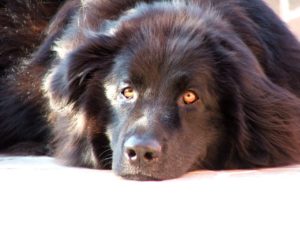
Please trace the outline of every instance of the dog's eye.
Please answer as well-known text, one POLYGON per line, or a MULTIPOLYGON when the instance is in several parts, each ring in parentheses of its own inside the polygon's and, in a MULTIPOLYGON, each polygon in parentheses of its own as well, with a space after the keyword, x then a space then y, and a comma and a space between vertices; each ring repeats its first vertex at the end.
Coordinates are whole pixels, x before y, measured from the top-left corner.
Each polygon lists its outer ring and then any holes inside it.
POLYGON ((190 91, 186 91, 182 96, 182 100, 184 104, 192 104, 198 100, 199 98, 197 94, 193 91, 189 90, 190 91))
POLYGON ((134 98, 135 94, 135 92, 133 88, 131 87, 127 87, 122 90, 122 94, 125 98, 130 99, 134 98))

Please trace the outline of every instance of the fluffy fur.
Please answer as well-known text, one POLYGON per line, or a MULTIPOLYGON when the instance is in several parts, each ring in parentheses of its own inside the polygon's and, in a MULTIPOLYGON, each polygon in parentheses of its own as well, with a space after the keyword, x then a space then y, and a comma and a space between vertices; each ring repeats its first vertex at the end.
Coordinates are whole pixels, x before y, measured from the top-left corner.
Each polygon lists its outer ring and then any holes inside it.
POLYGON ((7 152, 25 147, 23 143, 40 144, 46 147, 38 153, 55 155, 68 165, 95 168, 112 168, 117 174, 129 179, 148 180, 158 180, 174 178, 194 169, 219 169, 256 168, 287 165, 300 162, 300 44, 275 14, 261 0, 218 0, 166 1, 70 0, 62 4, 45 31, 41 33, 61 1, 12 1, 0 0, 1 41, 0 48, 1 77, 0 84, 0 150, 7 152), (194 104, 185 104, 182 100, 182 94, 191 89, 199 98, 194 104), (126 99, 122 93, 127 86, 133 90, 134 98, 126 99))

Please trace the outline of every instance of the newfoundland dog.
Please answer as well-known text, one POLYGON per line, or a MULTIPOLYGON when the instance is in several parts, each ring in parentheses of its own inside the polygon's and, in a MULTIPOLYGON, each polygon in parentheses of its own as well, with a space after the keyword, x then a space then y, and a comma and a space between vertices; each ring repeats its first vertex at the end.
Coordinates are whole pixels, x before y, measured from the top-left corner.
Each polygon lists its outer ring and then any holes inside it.
POLYGON ((145 180, 164 180, 178 177, 191 170, 206 169, 214 170, 244 168, 258 168, 289 165, 300 162, 300 44, 286 26, 262 0, 172 0, 168 1, 140 0, 69 0, 63 3, 58 0, 46 0, 18 1, 0 0, 0 69, 1 73, 0 88, 0 148, 2 153, 20 150, 32 149, 30 153, 54 155, 67 165, 103 169, 112 168, 115 173, 128 179, 145 180))

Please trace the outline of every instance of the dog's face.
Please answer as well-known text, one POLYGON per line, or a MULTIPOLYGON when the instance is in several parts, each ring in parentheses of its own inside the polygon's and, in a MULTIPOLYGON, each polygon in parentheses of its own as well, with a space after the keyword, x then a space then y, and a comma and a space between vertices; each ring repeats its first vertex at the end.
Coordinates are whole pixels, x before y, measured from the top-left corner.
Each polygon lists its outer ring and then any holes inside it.
MULTIPOLYGON (((204 159, 211 144, 216 142, 218 137, 219 121, 218 107, 215 99, 211 97, 214 87, 210 85, 210 72, 206 66, 205 59, 187 56, 191 64, 181 61, 176 65, 170 65, 173 55, 166 55, 164 60, 155 59, 159 52, 152 59, 145 57, 139 57, 136 51, 132 56, 120 55, 111 75, 107 79, 105 86, 107 95, 113 108, 113 122, 108 127, 108 133, 113 151, 113 169, 120 175, 138 179, 150 177, 157 179, 164 179, 178 176, 191 169, 194 164, 204 159), (198 67, 191 68, 192 63, 198 67)), ((149 54, 146 50, 144 54, 149 54)))
POLYGON ((206 156, 210 148, 215 148, 221 129, 220 116, 217 102, 213 77, 214 72, 212 59, 207 48, 203 42, 203 37, 192 27, 183 26, 179 24, 176 28, 176 20, 172 25, 175 30, 170 29, 170 24, 166 24, 165 19, 157 17, 157 24, 146 20, 142 24, 147 27, 146 31, 139 27, 114 59, 114 65, 104 84, 106 95, 109 100, 113 114, 111 121, 107 128, 107 132, 113 151, 113 170, 120 175, 132 179, 164 179, 177 177, 194 168, 201 168, 201 162, 206 156))

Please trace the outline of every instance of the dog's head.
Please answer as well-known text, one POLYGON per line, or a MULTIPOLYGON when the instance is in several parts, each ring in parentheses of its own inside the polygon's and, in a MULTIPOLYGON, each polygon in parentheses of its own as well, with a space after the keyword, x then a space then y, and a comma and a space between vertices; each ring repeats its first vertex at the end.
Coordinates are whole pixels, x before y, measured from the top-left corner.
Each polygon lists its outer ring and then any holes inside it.
MULTIPOLYGON (((264 118, 272 114, 265 103, 266 99, 278 107, 282 102, 276 96, 279 87, 273 85, 266 78, 253 53, 226 23, 213 12, 206 12, 184 5, 174 7, 166 2, 150 5, 143 5, 123 17, 109 30, 109 34, 95 34, 67 58, 64 68, 67 64, 67 87, 62 87, 71 102, 83 103, 88 115, 93 115, 93 126, 97 125, 97 120, 107 135, 113 152, 112 167, 117 174, 132 179, 167 179, 177 177, 190 170, 202 168, 231 168, 241 164, 245 167, 268 164, 270 160, 268 153, 263 149, 268 133, 268 128, 264 127, 264 118), (103 126, 103 109, 104 107, 106 122, 103 126), (263 114, 256 113, 258 106, 263 114)), ((276 132, 281 129, 279 125, 276 132)))
POLYGON ((156 8, 124 21, 115 36, 126 36, 126 43, 114 58, 114 64, 104 83, 106 94, 112 108, 112 121, 107 127, 107 132, 113 151, 113 169, 120 175, 133 179, 163 179, 176 177, 192 169, 201 167, 201 161, 205 159, 208 149, 215 148, 222 129, 220 122, 221 118, 216 97, 216 87, 213 81, 213 57, 204 43, 205 37, 201 28, 201 22, 195 17, 187 15, 187 8, 180 11, 156 8))

